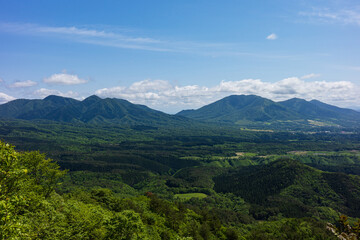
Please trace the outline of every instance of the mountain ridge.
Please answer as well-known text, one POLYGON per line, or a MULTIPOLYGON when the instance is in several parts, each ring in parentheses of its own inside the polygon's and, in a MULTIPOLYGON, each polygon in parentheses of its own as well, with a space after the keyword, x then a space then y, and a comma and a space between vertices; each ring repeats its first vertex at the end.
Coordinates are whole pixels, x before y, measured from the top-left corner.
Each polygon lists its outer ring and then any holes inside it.
POLYGON ((81 101, 69 98, 60 97, 60 96, 51 95, 41 100, 35 99, 36 100, 19 99, 0 105, 0 117, 4 118, 30 120, 35 120, 40 119, 64 122, 102 123, 113 123, 133 125, 142 124, 154 125, 181 124, 184 122, 192 122, 193 120, 178 116, 171 115, 149 108, 145 105, 133 104, 126 100, 114 98, 107 98, 103 99, 97 96, 93 95, 81 101))
POLYGON ((350 125, 351 123, 360 124, 360 113, 354 110, 336 107, 316 100, 307 101, 303 99, 293 98, 285 101, 277 102, 254 95, 231 95, 197 109, 179 111, 176 115, 190 118, 201 121, 223 123, 230 123, 234 124, 250 122, 302 121, 317 120, 329 122, 329 124, 345 124, 350 125))
POLYGON ((28 120, 47 120, 63 122, 108 123, 134 125, 152 125, 150 126, 163 125, 182 126, 192 123, 209 123, 233 125, 252 125, 263 126, 276 123, 282 125, 279 127, 288 126, 290 122, 294 126, 299 125, 340 126, 360 126, 360 113, 354 110, 336 107, 316 100, 307 101, 303 99, 294 98, 279 102, 275 102, 269 99, 254 95, 231 95, 195 110, 185 110, 173 115, 164 113, 150 108, 144 105, 134 104, 124 99, 112 98, 107 98, 103 99, 95 95, 93 95, 81 101, 75 99, 52 95, 41 100, 37 99, 33 100, 23 99, 19 99, 0 105, 0 118, 4 118, 28 120))
POLYGON ((231 122, 235 122, 240 120, 257 121, 263 121, 285 119, 295 119, 300 117, 293 113, 289 113, 289 109, 284 108, 283 106, 269 99, 264 98, 254 95, 232 95, 200 108, 196 110, 190 111, 185 110, 178 113, 177 115, 193 118, 197 120, 208 121, 231 122), (221 114, 219 114, 218 108, 221 108, 221 114))

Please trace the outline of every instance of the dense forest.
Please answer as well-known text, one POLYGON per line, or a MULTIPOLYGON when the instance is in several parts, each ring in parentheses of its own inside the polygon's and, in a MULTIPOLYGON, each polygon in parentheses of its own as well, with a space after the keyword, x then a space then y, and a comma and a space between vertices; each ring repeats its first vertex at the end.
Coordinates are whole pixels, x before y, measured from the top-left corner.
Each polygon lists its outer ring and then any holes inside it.
POLYGON ((1 137, 5 142, 1 142, 1 239, 337 239, 336 234, 352 236, 357 234, 360 214, 360 134, 354 129, 330 129, 318 128, 314 131, 274 131, 212 126, 164 127, 149 127, 101 124, 63 123, 46 121, 2 120, 0 128, 1 137))
POLYGON ((169 201, 158 197, 153 192, 147 192, 142 195, 127 190, 122 194, 114 194, 111 190, 103 188, 93 188, 90 192, 79 189, 60 194, 56 189, 61 189, 57 180, 66 175, 66 171, 59 170, 58 165, 38 152, 17 152, 10 144, 0 142, 1 167, 0 233, 2 239, 239 239, 239 236, 251 239, 284 239, 305 238, 327 239, 334 238, 332 234, 325 229, 325 225, 310 218, 284 218, 262 223, 256 222, 246 215, 247 208, 243 200, 232 195, 215 195, 204 202, 169 201), (134 196, 125 196, 132 193, 134 196))

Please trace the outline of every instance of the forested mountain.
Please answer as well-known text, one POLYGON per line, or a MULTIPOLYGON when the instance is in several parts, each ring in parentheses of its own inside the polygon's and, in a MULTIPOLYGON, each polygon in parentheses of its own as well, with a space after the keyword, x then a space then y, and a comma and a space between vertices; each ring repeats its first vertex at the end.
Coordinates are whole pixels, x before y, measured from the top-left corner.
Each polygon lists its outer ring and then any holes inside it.
POLYGON ((74 105, 79 103, 79 101, 69 98, 67 98, 51 95, 42 100, 17 99, 4 104, 0 105, 0 114, 1 118, 10 118, 27 119, 27 120, 31 119, 44 118, 48 114, 53 111, 66 105, 74 105))
POLYGON ((220 122, 224 122, 235 123, 239 121, 266 121, 277 120, 300 119, 301 116, 280 104, 276 103, 271 100, 253 95, 232 95, 210 104, 196 110, 185 110, 178 113, 177 115, 192 118, 198 120, 220 122))
POLYGON ((253 95, 232 95, 210 104, 195 110, 184 110, 178 113, 177 115, 203 121, 222 123, 227 123, 244 124, 254 122, 264 122, 313 120, 326 121, 337 124, 342 123, 360 123, 360 112, 348 109, 341 108, 326 104, 316 100, 308 101, 296 98, 281 102, 275 102, 268 99, 253 95))
POLYGON ((116 123, 133 125, 142 124, 146 124, 154 126, 158 125, 177 124, 181 125, 185 122, 191 122, 191 120, 182 117, 169 115, 162 112, 151 109, 143 105, 133 104, 125 100, 113 98, 102 99, 94 95, 89 97, 82 101, 52 95, 47 97, 42 100, 30 100, 20 99, 9 102, 0 106, 0 118, 32 120, 43 119, 64 122, 102 123, 116 123))

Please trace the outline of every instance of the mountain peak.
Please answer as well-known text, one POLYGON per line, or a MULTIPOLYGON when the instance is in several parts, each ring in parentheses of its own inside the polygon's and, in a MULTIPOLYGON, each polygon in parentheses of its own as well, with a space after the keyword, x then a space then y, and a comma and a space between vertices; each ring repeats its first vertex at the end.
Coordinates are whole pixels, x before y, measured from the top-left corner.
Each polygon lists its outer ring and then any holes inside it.
POLYGON ((293 98, 289 99, 286 101, 290 101, 303 102, 309 102, 303 99, 299 98, 294 97, 296 98, 293 98))
POLYGON ((86 100, 92 99, 93 100, 100 100, 101 98, 96 95, 92 95, 90 96, 85 99, 84 98, 84 102, 86 100))
POLYGON ((50 95, 46 97, 42 100, 49 101, 57 101, 65 99, 63 98, 65 97, 54 95, 50 95))
POLYGON ((50 95, 43 99, 44 102, 51 102, 53 104, 60 105, 64 105, 70 103, 78 102, 79 101, 71 98, 70 98, 54 95, 50 95))
POLYGON ((231 95, 227 97, 226 97, 222 99, 237 99, 239 100, 244 99, 266 99, 259 96, 250 94, 251 95, 240 94, 242 95, 231 95))
POLYGON ((229 96, 224 98, 216 102, 224 104, 228 104, 234 107, 238 108, 240 107, 241 108, 250 104, 262 104, 266 102, 272 102, 271 100, 263 98, 259 96, 253 95, 231 95, 229 96))
POLYGON ((81 102, 87 105, 90 105, 94 103, 102 100, 101 98, 95 95, 92 95, 88 97, 81 102))
POLYGON ((101 100, 101 98, 95 95, 92 95, 88 97, 83 100, 82 102, 88 103, 89 102, 94 103, 92 102, 97 102, 97 101, 101 100))

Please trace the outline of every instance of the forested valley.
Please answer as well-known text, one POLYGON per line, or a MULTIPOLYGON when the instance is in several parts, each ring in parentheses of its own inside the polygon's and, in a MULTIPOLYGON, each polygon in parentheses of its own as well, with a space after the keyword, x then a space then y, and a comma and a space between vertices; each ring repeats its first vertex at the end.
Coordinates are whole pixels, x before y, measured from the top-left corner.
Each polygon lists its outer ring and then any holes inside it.
POLYGON ((360 198, 360 134, 356 129, 318 128, 308 131, 297 131, 261 130, 210 125, 150 127, 100 124, 64 123, 50 121, 2 120, 0 128, 1 142, 1 231, 1 239, 337 239, 336 234, 349 237, 359 236, 360 198))

